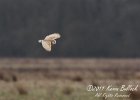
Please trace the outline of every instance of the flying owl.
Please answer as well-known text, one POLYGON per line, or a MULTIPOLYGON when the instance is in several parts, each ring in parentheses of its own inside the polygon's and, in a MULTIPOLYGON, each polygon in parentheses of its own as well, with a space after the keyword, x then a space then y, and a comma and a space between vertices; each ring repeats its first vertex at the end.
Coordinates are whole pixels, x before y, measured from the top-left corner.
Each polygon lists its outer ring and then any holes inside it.
POLYGON ((56 39, 60 38, 61 37, 59 33, 54 33, 52 34, 51 34, 47 36, 46 36, 44 40, 38 40, 39 43, 42 43, 43 48, 48 51, 50 52, 51 50, 51 46, 55 44, 56 44, 56 39))

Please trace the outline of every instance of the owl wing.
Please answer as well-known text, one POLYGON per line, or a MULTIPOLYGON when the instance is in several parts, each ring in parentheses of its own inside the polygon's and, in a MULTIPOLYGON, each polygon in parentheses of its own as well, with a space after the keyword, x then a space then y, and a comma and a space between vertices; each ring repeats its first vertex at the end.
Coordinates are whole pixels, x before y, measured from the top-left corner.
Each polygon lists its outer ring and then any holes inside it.
POLYGON ((57 39, 61 37, 59 33, 54 33, 52 34, 51 34, 47 36, 46 36, 44 40, 53 40, 57 39))
POLYGON ((49 41, 44 41, 43 39, 42 44, 43 48, 48 51, 51 51, 51 42, 49 41))

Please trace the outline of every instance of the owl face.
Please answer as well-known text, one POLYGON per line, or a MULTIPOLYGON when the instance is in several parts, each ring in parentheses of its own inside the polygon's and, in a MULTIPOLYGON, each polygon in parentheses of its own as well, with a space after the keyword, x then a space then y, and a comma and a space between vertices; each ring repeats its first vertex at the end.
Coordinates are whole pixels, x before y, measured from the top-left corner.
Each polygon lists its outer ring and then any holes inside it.
POLYGON ((42 43, 42 40, 38 40, 39 43, 42 43))
POLYGON ((56 44, 56 39, 60 38, 60 34, 58 33, 55 33, 51 34, 47 36, 46 36, 44 40, 38 40, 39 43, 42 43, 43 48, 48 51, 50 52, 52 47, 52 44, 56 44))

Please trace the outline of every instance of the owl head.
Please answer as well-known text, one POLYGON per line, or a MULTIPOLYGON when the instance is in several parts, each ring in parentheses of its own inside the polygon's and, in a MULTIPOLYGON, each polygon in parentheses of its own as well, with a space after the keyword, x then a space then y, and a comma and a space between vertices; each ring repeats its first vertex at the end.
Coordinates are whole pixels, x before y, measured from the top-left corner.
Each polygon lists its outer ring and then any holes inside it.
POLYGON ((38 40, 39 43, 42 43, 42 40, 38 40))

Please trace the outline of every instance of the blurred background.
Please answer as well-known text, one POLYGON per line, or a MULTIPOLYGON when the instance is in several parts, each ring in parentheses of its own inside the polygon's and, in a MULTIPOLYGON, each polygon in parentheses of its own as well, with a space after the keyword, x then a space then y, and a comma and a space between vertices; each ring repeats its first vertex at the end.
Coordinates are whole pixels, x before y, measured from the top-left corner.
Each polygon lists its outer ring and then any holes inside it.
POLYGON ((139 37, 140 27, 140 0, 0 0, 0 57, 140 57, 140 41, 139 37), (41 46, 37 41, 44 38, 47 35, 55 32, 59 32, 63 37, 57 41, 58 43, 53 47, 53 51, 51 53, 47 53, 41 46))

